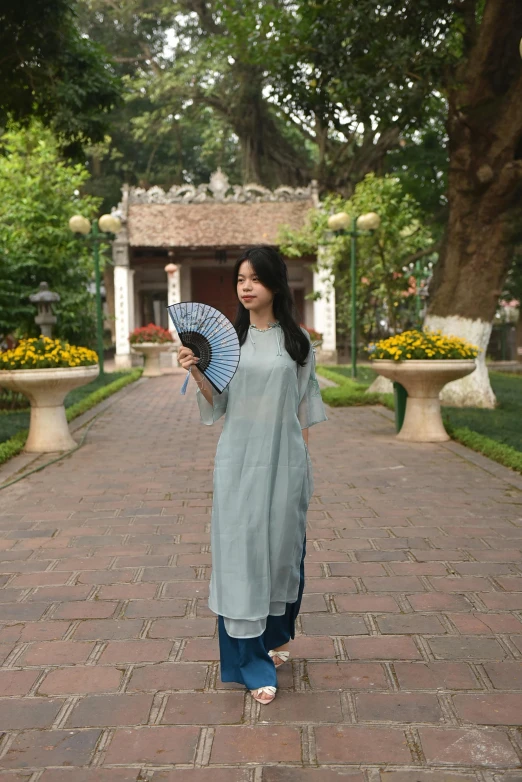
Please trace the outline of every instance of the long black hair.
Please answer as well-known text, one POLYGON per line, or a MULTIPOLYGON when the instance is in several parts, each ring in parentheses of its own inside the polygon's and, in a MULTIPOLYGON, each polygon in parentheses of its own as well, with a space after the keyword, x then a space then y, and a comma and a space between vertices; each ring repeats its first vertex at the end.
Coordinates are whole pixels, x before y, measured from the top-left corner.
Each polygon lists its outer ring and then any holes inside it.
MULTIPOLYGON (((274 315, 281 325, 284 335, 284 344, 288 353, 299 365, 304 366, 310 349, 310 343, 297 321, 297 310, 288 283, 287 267, 281 256, 273 247, 266 245, 258 245, 249 248, 239 257, 234 266, 233 280, 236 292, 240 266, 245 260, 250 263, 261 283, 267 288, 274 293, 273 306, 274 315)), ((250 313, 239 299, 236 317, 234 324, 241 345, 245 342, 250 324, 250 313)))

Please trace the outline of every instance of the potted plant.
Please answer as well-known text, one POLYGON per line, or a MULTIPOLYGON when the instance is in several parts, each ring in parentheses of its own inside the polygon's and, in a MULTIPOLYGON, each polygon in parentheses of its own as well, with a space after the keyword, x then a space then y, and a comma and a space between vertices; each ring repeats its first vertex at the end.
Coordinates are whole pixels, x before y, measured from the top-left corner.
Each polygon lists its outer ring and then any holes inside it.
POLYGON ((136 329, 130 334, 129 339, 132 348, 135 352, 140 353, 144 356, 144 369, 143 376, 148 377, 153 377, 161 375, 160 365, 159 361, 160 357, 160 353, 171 349, 174 341, 171 332, 152 323, 146 326, 136 329))
POLYGON ((408 393, 404 422, 397 436, 399 440, 414 442, 438 442, 450 439, 444 428, 441 416, 439 394, 446 383, 462 378, 475 370, 475 360, 479 351, 477 347, 458 337, 449 337, 437 332, 425 332, 413 330, 404 332, 369 346, 369 353, 375 370, 381 375, 402 385, 408 393))
POLYGON ((95 352, 87 348, 72 346, 67 342, 42 336, 38 338, 23 339, 13 348, 0 353, 0 386, 23 394, 29 399, 31 410, 29 435, 25 447, 25 451, 38 453, 68 450, 76 445, 69 431, 65 413, 64 402, 65 397, 70 390, 93 381, 99 375, 98 357, 95 352))

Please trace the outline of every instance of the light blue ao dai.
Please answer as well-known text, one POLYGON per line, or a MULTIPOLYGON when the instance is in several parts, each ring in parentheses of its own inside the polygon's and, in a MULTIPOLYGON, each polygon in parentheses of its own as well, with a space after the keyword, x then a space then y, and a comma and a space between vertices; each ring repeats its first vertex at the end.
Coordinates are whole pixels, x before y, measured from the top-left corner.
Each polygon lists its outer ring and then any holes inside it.
POLYGON ((295 602, 298 595, 300 566, 306 528, 306 516, 313 489, 312 464, 301 430, 327 420, 315 371, 315 354, 311 343, 305 367, 300 367, 284 349, 284 332, 278 323, 263 331, 250 326, 247 339, 242 346, 239 366, 227 389, 221 395, 213 389, 213 405, 209 404, 198 388, 197 397, 202 424, 211 425, 225 414, 225 422, 217 447, 213 478, 214 491, 211 524, 212 570, 209 606, 216 614, 223 616, 228 634, 236 638, 256 637, 264 633, 267 615, 284 615, 287 603, 295 602))

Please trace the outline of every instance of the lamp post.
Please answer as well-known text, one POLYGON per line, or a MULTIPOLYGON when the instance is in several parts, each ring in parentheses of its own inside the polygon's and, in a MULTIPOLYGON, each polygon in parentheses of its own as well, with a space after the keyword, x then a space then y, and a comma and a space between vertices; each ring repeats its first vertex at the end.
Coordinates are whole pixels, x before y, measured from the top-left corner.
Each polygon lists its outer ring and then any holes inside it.
POLYGON ((380 225, 381 220, 378 214, 372 212, 351 218, 346 212, 340 212, 328 217, 328 228, 338 234, 343 235, 349 235, 351 239, 351 368, 352 378, 357 378, 357 315, 356 311, 357 295, 357 283, 356 279, 357 265, 357 237, 366 233, 373 233, 380 225), (351 222, 351 229, 347 228, 351 222))
POLYGON ((112 241, 121 228, 121 221, 115 215, 105 214, 91 224, 88 219, 80 215, 73 216, 69 221, 69 228, 75 233, 83 235, 92 244, 95 273, 96 301, 97 347, 100 371, 99 375, 102 379, 104 375, 103 336, 103 320, 101 296, 101 281, 99 257, 99 247, 103 242, 112 241))

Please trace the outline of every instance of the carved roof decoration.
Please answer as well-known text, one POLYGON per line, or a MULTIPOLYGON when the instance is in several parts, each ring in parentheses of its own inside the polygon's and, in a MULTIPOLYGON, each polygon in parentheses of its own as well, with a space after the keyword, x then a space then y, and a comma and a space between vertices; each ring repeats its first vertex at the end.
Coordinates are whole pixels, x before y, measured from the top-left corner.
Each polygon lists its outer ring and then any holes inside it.
POLYGON ((288 186, 280 186, 273 191, 257 183, 252 183, 244 185, 230 185, 227 175, 219 168, 211 176, 209 182, 195 186, 190 184, 174 185, 167 192, 157 185, 148 189, 132 187, 128 190, 128 205, 139 204, 197 204, 209 202, 214 203, 247 203, 313 201, 317 201, 317 184, 314 180, 306 187, 293 188, 288 186))

